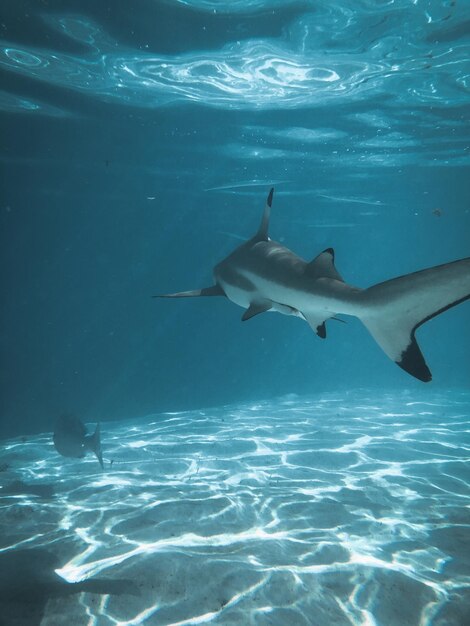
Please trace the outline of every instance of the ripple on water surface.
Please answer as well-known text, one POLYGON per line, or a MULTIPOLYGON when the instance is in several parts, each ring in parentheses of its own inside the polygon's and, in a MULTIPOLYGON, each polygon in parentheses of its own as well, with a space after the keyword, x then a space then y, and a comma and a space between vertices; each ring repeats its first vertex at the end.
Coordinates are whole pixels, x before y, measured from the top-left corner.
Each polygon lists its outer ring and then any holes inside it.
MULTIPOLYGON (((465 26, 470 18, 469 3, 443 2, 411 2, 404 0, 389 2, 357 2, 352 10, 350 1, 342 0, 316 2, 314 9, 307 2, 265 2, 256 0, 231 3, 179 0, 181 7, 173 18, 172 25, 201 11, 211 23, 211 31, 224 33, 229 28, 226 40, 207 41, 207 49, 189 48, 188 37, 184 38, 185 48, 172 54, 159 53, 159 39, 150 37, 132 48, 128 42, 119 42, 118 27, 112 37, 105 26, 84 15, 42 14, 46 38, 55 31, 84 48, 84 53, 79 55, 56 48, 34 47, 3 40, 0 45, 0 68, 55 85, 86 93, 105 100, 146 107, 164 106, 171 102, 188 102, 229 109, 291 108, 351 103, 369 100, 371 96, 393 96, 396 105, 465 106, 468 96, 468 52, 465 37, 465 26), (285 15, 281 36, 275 25, 271 36, 253 37, 260 29, 246 30, 255 18, 265 27, 282 5, 285 15)), ((162 14, 149 7, 148 21, 162 21, 162 14)), ((388 140, 397 143, 398 136, 392 134, 388 140)))

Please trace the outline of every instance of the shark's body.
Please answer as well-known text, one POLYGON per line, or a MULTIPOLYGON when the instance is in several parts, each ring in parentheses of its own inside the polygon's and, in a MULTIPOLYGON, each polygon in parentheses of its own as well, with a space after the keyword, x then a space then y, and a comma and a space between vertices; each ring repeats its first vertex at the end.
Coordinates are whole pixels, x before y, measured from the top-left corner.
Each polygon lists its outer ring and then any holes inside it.
POLYGON ((425 382, 431 380, 431 375, 415 339, 415 330, 429 319, 470 297, 470 258, 460 260, 396 278, 365 289, 356 288, 345 283, 335 267, 333 249, 328 248, 310 262, 305 261, 283 246, 269 239, 268 230, 273 191, 271 188, 260 227, 256 235, 238 247, 214 268, 215 283, 212 287, 191 291, 168 294, 162 297, 225 296, 233 302, 246 309, 242 321, 266 311, 275 311, 304 318, 320 337, 326 338, 325 322, 339 314, 351 315, 360 319, 386 354, 408 373, 425 382))

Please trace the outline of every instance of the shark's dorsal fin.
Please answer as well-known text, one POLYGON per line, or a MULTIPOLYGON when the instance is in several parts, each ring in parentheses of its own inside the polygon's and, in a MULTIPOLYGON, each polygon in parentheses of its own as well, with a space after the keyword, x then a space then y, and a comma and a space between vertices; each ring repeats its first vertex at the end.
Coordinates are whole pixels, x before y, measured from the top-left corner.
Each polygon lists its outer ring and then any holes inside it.
POLYGON ((269 239, 268 235, 270 214, 271 210, 274 188, 271 189, 267 197, 266 203, 261 222, 258 230, 256 235, 256 239, 263 241, 268 241, 269 239))
POLYGON ((333 248, 327 248, 310 262, 307 266, 306 271, 311 277, 318 278, 326 277, 344 282, 341 276, 336 269, 334 262, 334 252, 333 248))

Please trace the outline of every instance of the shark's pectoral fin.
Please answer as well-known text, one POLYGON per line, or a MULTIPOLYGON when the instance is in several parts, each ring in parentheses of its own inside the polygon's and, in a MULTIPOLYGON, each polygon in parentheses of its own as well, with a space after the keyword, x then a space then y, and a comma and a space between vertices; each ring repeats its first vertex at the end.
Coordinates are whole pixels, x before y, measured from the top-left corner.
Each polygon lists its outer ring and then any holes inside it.
POLYGON ((319 338, 326 339, 326 325, 325 323, 327 319, 330 319, 330 315, 326 318, 317 315, 307 314, 303 313, 302 315, 312 329, 316 333, 319 338))
POLYGON ((246 321, 259 314, 269 311, 272 307, 272 302, 267 300, 264 301, 252 303, 242 316, 242 321, 246 321))
POLYGON ((158 298, 179 298, 188 297, 211 296, 224 296, 226 295, 222 288, 217 284, 210 287, 200 289, 173 293, 169 294, 155 295, 151 297, 158 298))

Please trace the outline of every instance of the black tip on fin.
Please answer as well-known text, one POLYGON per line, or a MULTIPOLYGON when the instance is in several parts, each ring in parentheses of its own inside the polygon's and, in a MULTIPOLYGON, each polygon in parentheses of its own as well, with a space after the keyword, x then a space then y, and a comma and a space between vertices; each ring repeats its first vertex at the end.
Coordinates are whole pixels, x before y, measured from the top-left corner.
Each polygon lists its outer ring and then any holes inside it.
POLYGON ((256 239, 260 241, 268 241, 269 239, 268 234, 270 214, 271 210, 274 188, 271 188, 267 198, 265 207, 262 218, 261 223, 256 235, 256 239))
POLYGON ((267 200, 267 204, 270 208, 272 206, 272 202, 274 190, 272 187, 268 195, 267 200))
POLYGON ((323 339, 327 338, 326 337, 326 326, 324 321, 323 323, 318 326, 317 327, 316 332, 317 336, 323 339))
POLYGON ((414 336, 412 336, 409 344, 402 354, 400 361, 397 361, 397 365, 416 378, 424 382, 428 382, 432 380, 432 375, 426 363, 414 336))
POLYGON ((323 253, 327 253, 331 255, 334 262, 335 253, 333 248, 329 247, 323 251, 323 253))

